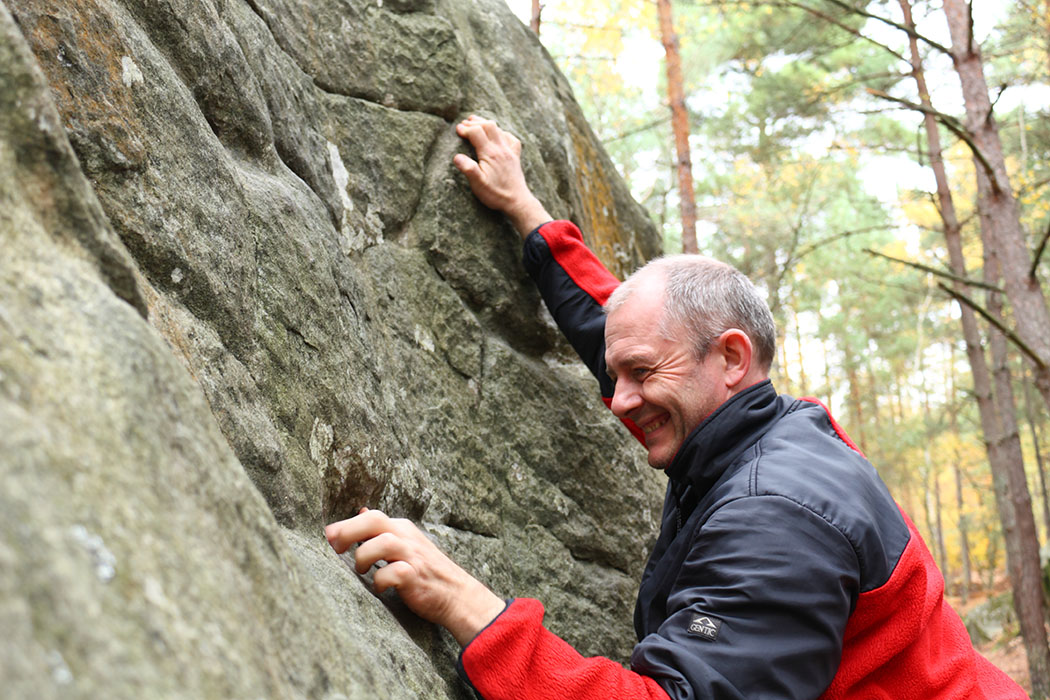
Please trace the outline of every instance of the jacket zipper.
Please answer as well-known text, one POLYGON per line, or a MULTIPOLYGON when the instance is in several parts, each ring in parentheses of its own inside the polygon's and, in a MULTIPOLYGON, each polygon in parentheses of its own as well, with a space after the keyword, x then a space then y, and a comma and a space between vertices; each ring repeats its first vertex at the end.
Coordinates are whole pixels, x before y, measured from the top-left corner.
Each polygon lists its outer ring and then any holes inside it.
POLYGON ((681 531, 683 526, 682 517, 681 498, 679 492, 679 487, 672 488, 672 494, 674 498, 675 506, 676 530, 676 537, 681 531))

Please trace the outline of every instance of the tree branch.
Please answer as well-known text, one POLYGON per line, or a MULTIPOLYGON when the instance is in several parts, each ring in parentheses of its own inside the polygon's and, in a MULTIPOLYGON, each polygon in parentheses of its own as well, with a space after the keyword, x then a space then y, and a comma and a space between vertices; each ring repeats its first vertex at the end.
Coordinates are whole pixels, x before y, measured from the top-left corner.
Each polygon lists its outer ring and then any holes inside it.
POLYGON ((1022 185, 1018 187, 1017 194, 1020 195, 1020 194, 1036 190, 1050 183, 1050 178, 1044 178, 1034 182, 1022 185))
POLYGON ((800 246, 797 253, 792 260, 792 264, 797 262, 825 245, 860 234, 886 230, 893 227, 879 225, 850 230, 842 231, 830 235, 808 244, 804 246, 800 246))
POLYGON ((803 3, 790 0, 779 0, 775 2, 761 3, 768 6, 783 7, 789 7, 799 9, 812 15, 839 28, 855 37, 873 44, 884 50, 902 61, 907 62, 907 60, 904 56, 893 49, 863 34, 857 30, 825 13, 818 10, 803 3))
POLYGON ((813 97, 806 104, 815 104, 837 92, 845 90, 858 84, 863 84, 868 81, 882 78, 889 79, 901 79, 905 78, 907 74, 887 71, 856 76, 842 82, 833 84, 822 90, 815 92, 813 97))
POLYGON ((969 146, 970 150, 986 171, 993 188, 997 194, 1002 194, 994 170, 983 153, 963 126, 953 117, 930 107, 890 95, 886 92, 869 87, 865 90, 872 95, 924 114, 929 114, 933 116, 950 131, 969 146))
POLYGON ((855 277, 860 280, 876 287, 900 289, 910 294, 920 296, 926 292, 928 288, 911 284, 887 282, 885 279, 874 279, 862 274, 856 274, 855 277))
POLYGON ((967 3, 968 27, 968 53, 972 54, 976 52, 977 46, 974 29, 973 5, 972 1, 967 3))
POLYGON ((955 290, 942 282, 938 282, 938 287, 955 299, 961 304, 965 304, 985 319, 1015 345, 1041 371, 1047 371, 1047 365, 1034 351, 999 319, 995 317, 988 311, 962 293, 955 290))
POLYGON ((919 263, 896 258, 874 250, 865 248, 863 251, 873 256, 883 258, 890 261, 910 267, 963 284, 1002 293, 1002 290, 994 285, 979 281, 973 280, 958 276, 948 271, 938 269, 919 263))
MULTIPOLYGON (((838 27, 860 39, 875 44, 901 60, 908 62, 903 56, 893 49, 866 36, 842 22, 815 8, 792 0, 774 0, 770 2, 742 0, 714 0, 710 2, 697 2, 696 5, 705 6, 724 6, 737 4, 756 5, 778 7, 793 7, 811 14, 838 27)), ((876 20, 916 36, 920 40, 934 48, 950 56, 950 50, 946 47, 921 34, 914 30, 909 30, 905 27, 888 19, 854 8, 845 3, 834 0, 823 0, 838 6, 848 12, 860 16, 876 20)), ((647 0, 654 4, 656 0, 647 0)))
POLYGON ((787 262, 781 267, 777 277, 774 289, 779 289, 787 272, 797 261, 795 254, 798 248, 801 233, 809 205, 811 201, 817 178, 818 171, 814 170, 812 176, 809 180, 803 202, 799 209, 798 215, 795 224, 792 228, 791 249, 787 257, 787 262))
POLYGON ((861 16, 881 22, 902 31, 950 57, 953 56, 950 49, 917 32, 914 28, 910 28, 887 18, 876 15, 850 5, 842 0, 823 0, 839 7, 844 10, 861 16))
POLYGON ((672 117, 668 116, 645 123, 640 126, 626 130, 608 138, 601 140, 604 145, 648 130, 669 122, 672 117))
POLYGON ((1005 83, 1001 83, 998 87, 996 97, 990 101, 990 107, 993 112, 998 102, 1005 92, 1009 85, 1005 83))
MULTIPOLYGON (((623 34, 624 30, 620 27, 578 23, 554 20, 546 20, 544 24, 568 28, 589 30, 623 34)), ((540 6, 545 8, 545 5, 540 6)))
POLYGON ((1048 223, 1047 229, 1042 238, 1035 253, 1029 272, 1028 278, 1033 281, 1036 277, 1036 271, 1049 239, 1050 239, 1050 223, 1048 223))
POLYGON ((615 56, 594 56, 582 54, 560 54, 551 56, 557 60, 591 62, 615 62, 618 58, 615 56))

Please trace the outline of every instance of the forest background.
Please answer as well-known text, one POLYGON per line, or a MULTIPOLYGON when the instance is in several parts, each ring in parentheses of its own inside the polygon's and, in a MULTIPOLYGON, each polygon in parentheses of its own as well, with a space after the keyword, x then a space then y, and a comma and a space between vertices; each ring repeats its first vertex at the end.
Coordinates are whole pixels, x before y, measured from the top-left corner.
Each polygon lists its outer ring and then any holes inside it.
POLYGON ((763 289, 779 325, 779 354, 772 376, 780 392, 824 400, 877 468, 899 502, 917 523, 945 576, 948 594, 985 653, 1040 699, 1050 692, 1046 631, 1046 579, 1050 514, 1046 477, 1050 386, 1045 343, 1050 324, 1038 308, 1048 271, 1044 252, 1050 223, 1050 0, 910 3, 905 0, 613 0, 609 2, 509 0, 512 9, 534 30, 571 82, 585 113, 635 195, 663 229, 666 253, 680 252, 694 229, 699 251, 734 263, 763 289), (1016 221, 1014 239, 1001 231, 1011 215, 1016 221), (1023 272, 1010 269, 1010 250, 1018 253, 1023 272), (974 60, 986 83, 974 87, 974 60))

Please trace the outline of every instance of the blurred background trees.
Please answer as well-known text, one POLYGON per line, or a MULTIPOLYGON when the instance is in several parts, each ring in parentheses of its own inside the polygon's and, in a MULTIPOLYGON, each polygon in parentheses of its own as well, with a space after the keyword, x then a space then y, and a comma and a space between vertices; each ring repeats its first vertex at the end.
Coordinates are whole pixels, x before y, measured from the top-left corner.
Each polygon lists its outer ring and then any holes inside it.
POLYGON ((1009 598, 1014 615, 1001 644, 1016 636, 1023 641, 1032 698, 1050 696, 1045 573, 1050 516, 1046 471, 1050 390, 1050 315, 1045 298, 1050 207, 1050 1, 1002 0, 972 6, 960 0, 931 3, 900 0, 613 0, 607 3, 510 1, 513 10, 535 29, 570 80, 594 127, 635 194, 664 230, 666 252, 686 250, 693 230, 699 251, 734 263, 763 288, 777 321, 781 343, 773 379, 781 392, 815 396, 827 403, 881 473, 926 539, 961 610, 1009 598))

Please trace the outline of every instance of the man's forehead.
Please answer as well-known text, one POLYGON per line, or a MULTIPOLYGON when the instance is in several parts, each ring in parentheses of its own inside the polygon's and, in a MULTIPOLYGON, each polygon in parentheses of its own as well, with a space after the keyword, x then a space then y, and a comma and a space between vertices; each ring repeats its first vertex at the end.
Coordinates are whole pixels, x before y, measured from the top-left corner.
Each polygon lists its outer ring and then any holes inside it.
POLYGON ((632 317, 640 311, 646 315, 662 315, 664 303, 664 295, 665 281, 659 276, 650 274, 631 279, 629 293, 618 307, 609 313, 610 320, 615 317, 624 318, 632 317))
POLYGON ((649 308, 641 307, 633 310, 625 306, 620 309, 627 313, 620 315, 610 315, 605 327, 606 355, 609 360, 614 360, 619 364, 634 364, 651 361, 665 349, 668 343, 677 343, 680 339, 667 333, 662 320, 663 316, 661 307, 649 308))

